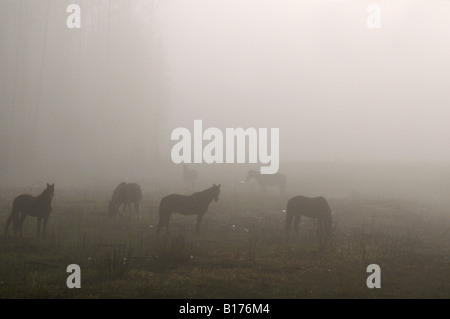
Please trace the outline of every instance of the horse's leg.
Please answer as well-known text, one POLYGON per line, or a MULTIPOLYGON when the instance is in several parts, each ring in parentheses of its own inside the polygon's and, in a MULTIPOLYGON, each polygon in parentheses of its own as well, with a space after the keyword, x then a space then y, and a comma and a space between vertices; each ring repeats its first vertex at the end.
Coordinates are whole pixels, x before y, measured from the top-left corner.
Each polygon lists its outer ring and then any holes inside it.
MULTIPOLYGON (((11 214, 8 218, 6 223, 5 230, 5 235, 4 233, 5 238, 7 237, 8 229, 10 224, 13 220, 13 214, 11 214)), ((16 227, 14 227, 15 233, 16 231, 16 227)), ((14 224, 16 224, 15 222, 14 224)))
POLYGON ((320 241, 322 237, 324 224, 322 219, 319 216, 318 221, 317 236, 320 241))
POLYGON ((168 213, 165 217, 164 224, 165 222, 166 230, 166 234, 169 234, 169 222, 171 215, 171 213, 168 213))
POLYGON ((117 210, 122 220, 124 217, 124 215, 125 205, 123 204, 122 212, 120 211, 120 207, 122 204, 120 204, 117 206, 117 210))
POLYGON ((161 216, 161 215, 160 213, 159 223, 157 229, 157 234, 159 234, 161 229, 163 226, 163 220, 161 216))
POLYGON ((43 222, 44 220, 43 227, 43 238, 46 238, 46 228, 49 216, 47 215, 48 216, 44 216, 43 222))
POLYGON ((14 235, 16 238, 19 234, 20 224, 20 212, 18 215, 13 217, 13 227, 14 235))
POLYGON ((138 220, 139 222, 140 220, 140 203, 138 202, 134 202, 135 211, 137 212, 138 220))
POLYGON ((23 238, 23 224, 26 217, 26 214, 22 213, 18 222, 19 233, 21 238, 23 238))
POLYGON ((288 211, 287 210, 286 217, 286 222, 285 226, 286 234, 286 240, 289 237, 291 229, 292 221, 293 217, 294 217, 292 213, 288 211))
POLYGON ((40 232, 41 228, 42 217, 38 217, 37 220, 37 237, 39 240, 40 236, 40 232))
POLYGON ((128 217, 129 221, 131 221, 131 212, 132 214, 131 210, 130 203, 128 203, 127 202, 126 207, 128 211, 129 216, 128 217))
POLYGON ((157 234, 159 234, 162 227, 166 226, 165 225, 167 210, 165 207, 163 203, 162 203, 159 208, 159 222, 157 230, 157 234))
POLYGON ((326 240, 330 239, 330 238, 332 231, 332 221, 331 218, 327 219, 324 226, 325 226, 324 232, 325 230, 325 236, 326 240))
POLYGON ((294 219, 294 226, 295 232, 297 237, 299 237, 299 224, 301 217, 300 213, 299 215, 296 215, 294 219))
POLYGON ((197 217, 196 232, 195 230, 196 234, 199 234, 200 226, 204 213, 202 214, 198 214, 197 217))
POLYGON ((10 215, 7 220, 5 227, 5 238, 7 237, 8 231, 9 226, 12 221, 13 223, 13 225, 14 235, 17 236, 18 225, 18 221, 20 212, 14 204, 13 202, 13 204, 12 211, 10 215))

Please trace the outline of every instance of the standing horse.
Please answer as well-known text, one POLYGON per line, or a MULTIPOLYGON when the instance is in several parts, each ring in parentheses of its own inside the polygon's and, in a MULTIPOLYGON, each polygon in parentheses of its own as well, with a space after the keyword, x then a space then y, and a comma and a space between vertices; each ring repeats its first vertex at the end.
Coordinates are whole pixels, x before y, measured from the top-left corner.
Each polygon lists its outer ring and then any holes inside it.
POLYGON ((254 177, 260 186, 264 195, 267 195, 267 187, 270 186, 275 186, 275 185, 279 186, 281 194, 285 193, 286 185, 286 176, 280 173, 272 174, 262 174, 258 171, 250 170, 247 175, 246 181, 249 182, 254 177))
POLYGON ((165 197, 160 201, 159 215, 160 217, 157 232, 159 233, 161 228, 165 226, 167 234, 168 232, 169 221, 172 213, 178 213, 184 215, 197 215, 196 233, 198 233, 203 216, 207 211, 210 203, 214 200, 217 202, 219 198, 220 188, 221 184, 217 185, 213 184, 213 186, 201 192, 197 192, 189 196, 176 194, 172 194, 165 197))
POLYGON ((190 185, 192 190, 196 189, 195 188, 195 184, 198 176, 196 170, 190 169, 186 166, 188 165, 183 164, 183 179, 184 185, 190 185))
POLYGON ((317 233, 320 240, 323 236, 326 240, 331 233, 332 219, 331 211, 327 201, 324 197, 309 198, 302 196, 297 196, 290 199, 287 204, 286 213, 286 236, 289 237, 292 221, 294 218, 294 226, 297 237, 299 234, 298 226, 302 215, 311 218, 318 218, 318 224, 317 233))
POLYGON ((51 185, 47 183, 47 187, 41 194, 36 197, 27 194, 23 194, 16 197, 13 202, 11 214, 7 220, 5 230, 5 237, 7 237, 8 227, 12 221, 15 235, 16 235, 19 230, 20 237, 23 237, 23 224, 27 215, 37 217, 37 238, 41 237, 40 236, 41 222, 44 221, 43 236, 45 239, 45 233, 48 219, 52 209, 51 205, 54 193, 54 184, 51 185))
POLYGON ((126 208, 128 208, 129 214, 129 219, 131 219, 131 209, 130 204, 133 203, 135 211, 138 216, 138 220, 140 220, 140 203, 142 199, 142 191, 140 185, 135 183, 129 183, 121 182, 116 188, 113 193, 111 200, 109 201, 108 210, 109 217, 111 217, 118 213, 123 218, 126 208), (123 205, 123 210, 121 214, 120 210, 120 206, 123 205))

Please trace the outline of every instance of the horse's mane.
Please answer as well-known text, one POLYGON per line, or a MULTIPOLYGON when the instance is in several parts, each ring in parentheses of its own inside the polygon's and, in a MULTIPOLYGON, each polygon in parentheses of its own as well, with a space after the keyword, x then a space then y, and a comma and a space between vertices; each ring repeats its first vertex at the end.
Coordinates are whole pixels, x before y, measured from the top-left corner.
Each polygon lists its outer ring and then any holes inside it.
POLYGON ((191 195, 189 196, 194 197, 202 197, 202 195, 205 195, 211 193, 214 188, 214 186, 213 186, 209 188, 199 192, 194 193, 191 195))
POLYGON ((115 189, 113 193, 113 196, 118 193, 121 188, 127 184, 126 182, 121 182, 115 189))
POLYGON ((116 203, 119 199, 121 189, 128 183, 125 182, 121 182, 115 189, 112 195, 111 202, 116 203))
POLYGON ((214 187, 215 186, 211 187, 202 191, 193 193, 191 196, 197 196, 201 194, 205 194, 212 190, 214 187))
POLYGON ((41 194, 36 197, 36 198, 40 199, 47 200, 50 202, 52 199, 53 198, 49 196, 51 191, 51 189, 47 187, 47 188, 43 190, 41 194))

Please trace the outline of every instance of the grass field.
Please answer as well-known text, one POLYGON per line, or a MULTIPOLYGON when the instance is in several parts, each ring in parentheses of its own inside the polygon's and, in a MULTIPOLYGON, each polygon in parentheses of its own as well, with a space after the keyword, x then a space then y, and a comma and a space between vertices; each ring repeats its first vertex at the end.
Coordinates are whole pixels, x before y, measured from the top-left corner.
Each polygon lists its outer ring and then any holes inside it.
MULTIPOLYGON (((225 189, 218 202, 212 203, 203 221, 200 235, 194 235, 195 216, 173 215, 171 222, 171 234, 158 237, 156 233, 159 200, 164 194, 154 193, 150 196, 144 196, 141 221, 116 218, 108 219, 106 213, 106 195, 102 193, 91 193, 85 196, 60 194, 54 199, 54 208, 49 221, 46 239, 36 240, 36 219, 28 217, 24 224, 24 239, 13 238, 11 227, 8 241, 2 238, 0 244, 0 298, 433 298, 450 298, 450 225, 448 207, 423 203, 411 200, 387 198, 381 199, 352 196, 328 199, 334 217, 334 234, 330 244, 320 248, 315 237, 316 220, 302 219, 300 239, 293 236, 286 243, 284 229, 284 210, 287 197, 283 198, 273 193, 266 200, 258 194, 249 192, 238 197, 225 189), (68 289, 66 267, 73 262, 81 267, 81 289, 68 289), (373 262, 381 267, 381 289, 368 289, 366 267, 373 262)), ((2 231, 10 209, 11 201, 3 200, 0 215, 2 231)))

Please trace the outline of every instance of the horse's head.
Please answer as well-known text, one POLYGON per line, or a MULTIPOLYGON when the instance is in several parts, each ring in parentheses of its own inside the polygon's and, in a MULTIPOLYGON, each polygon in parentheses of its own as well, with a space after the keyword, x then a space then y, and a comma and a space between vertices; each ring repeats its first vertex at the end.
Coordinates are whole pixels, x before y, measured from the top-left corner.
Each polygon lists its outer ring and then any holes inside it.
POLYGON ((216 186, 214 182, 212 189, 212 191, 214 195, 214 200, 217 202, 219 200, 220 188, 221 184, 217 185, 216 186))
POLYGON ((111 199, 108 203, 108 216, 111 217, 119 213, 119 209, 118 205, 116 205, 111 199))
POLYGON ((50 185, 51 184, 47 183, 47 187, 45 191, 44 191, 46 195, 50 202, 51 201, 52 201, 54 194, 54 183, 50 185))
POLYGON ((256 176, 257 176, 258 172, 253 170, 250 170, 247 175, 246 179, 247 183, 249 181, 256 176))

